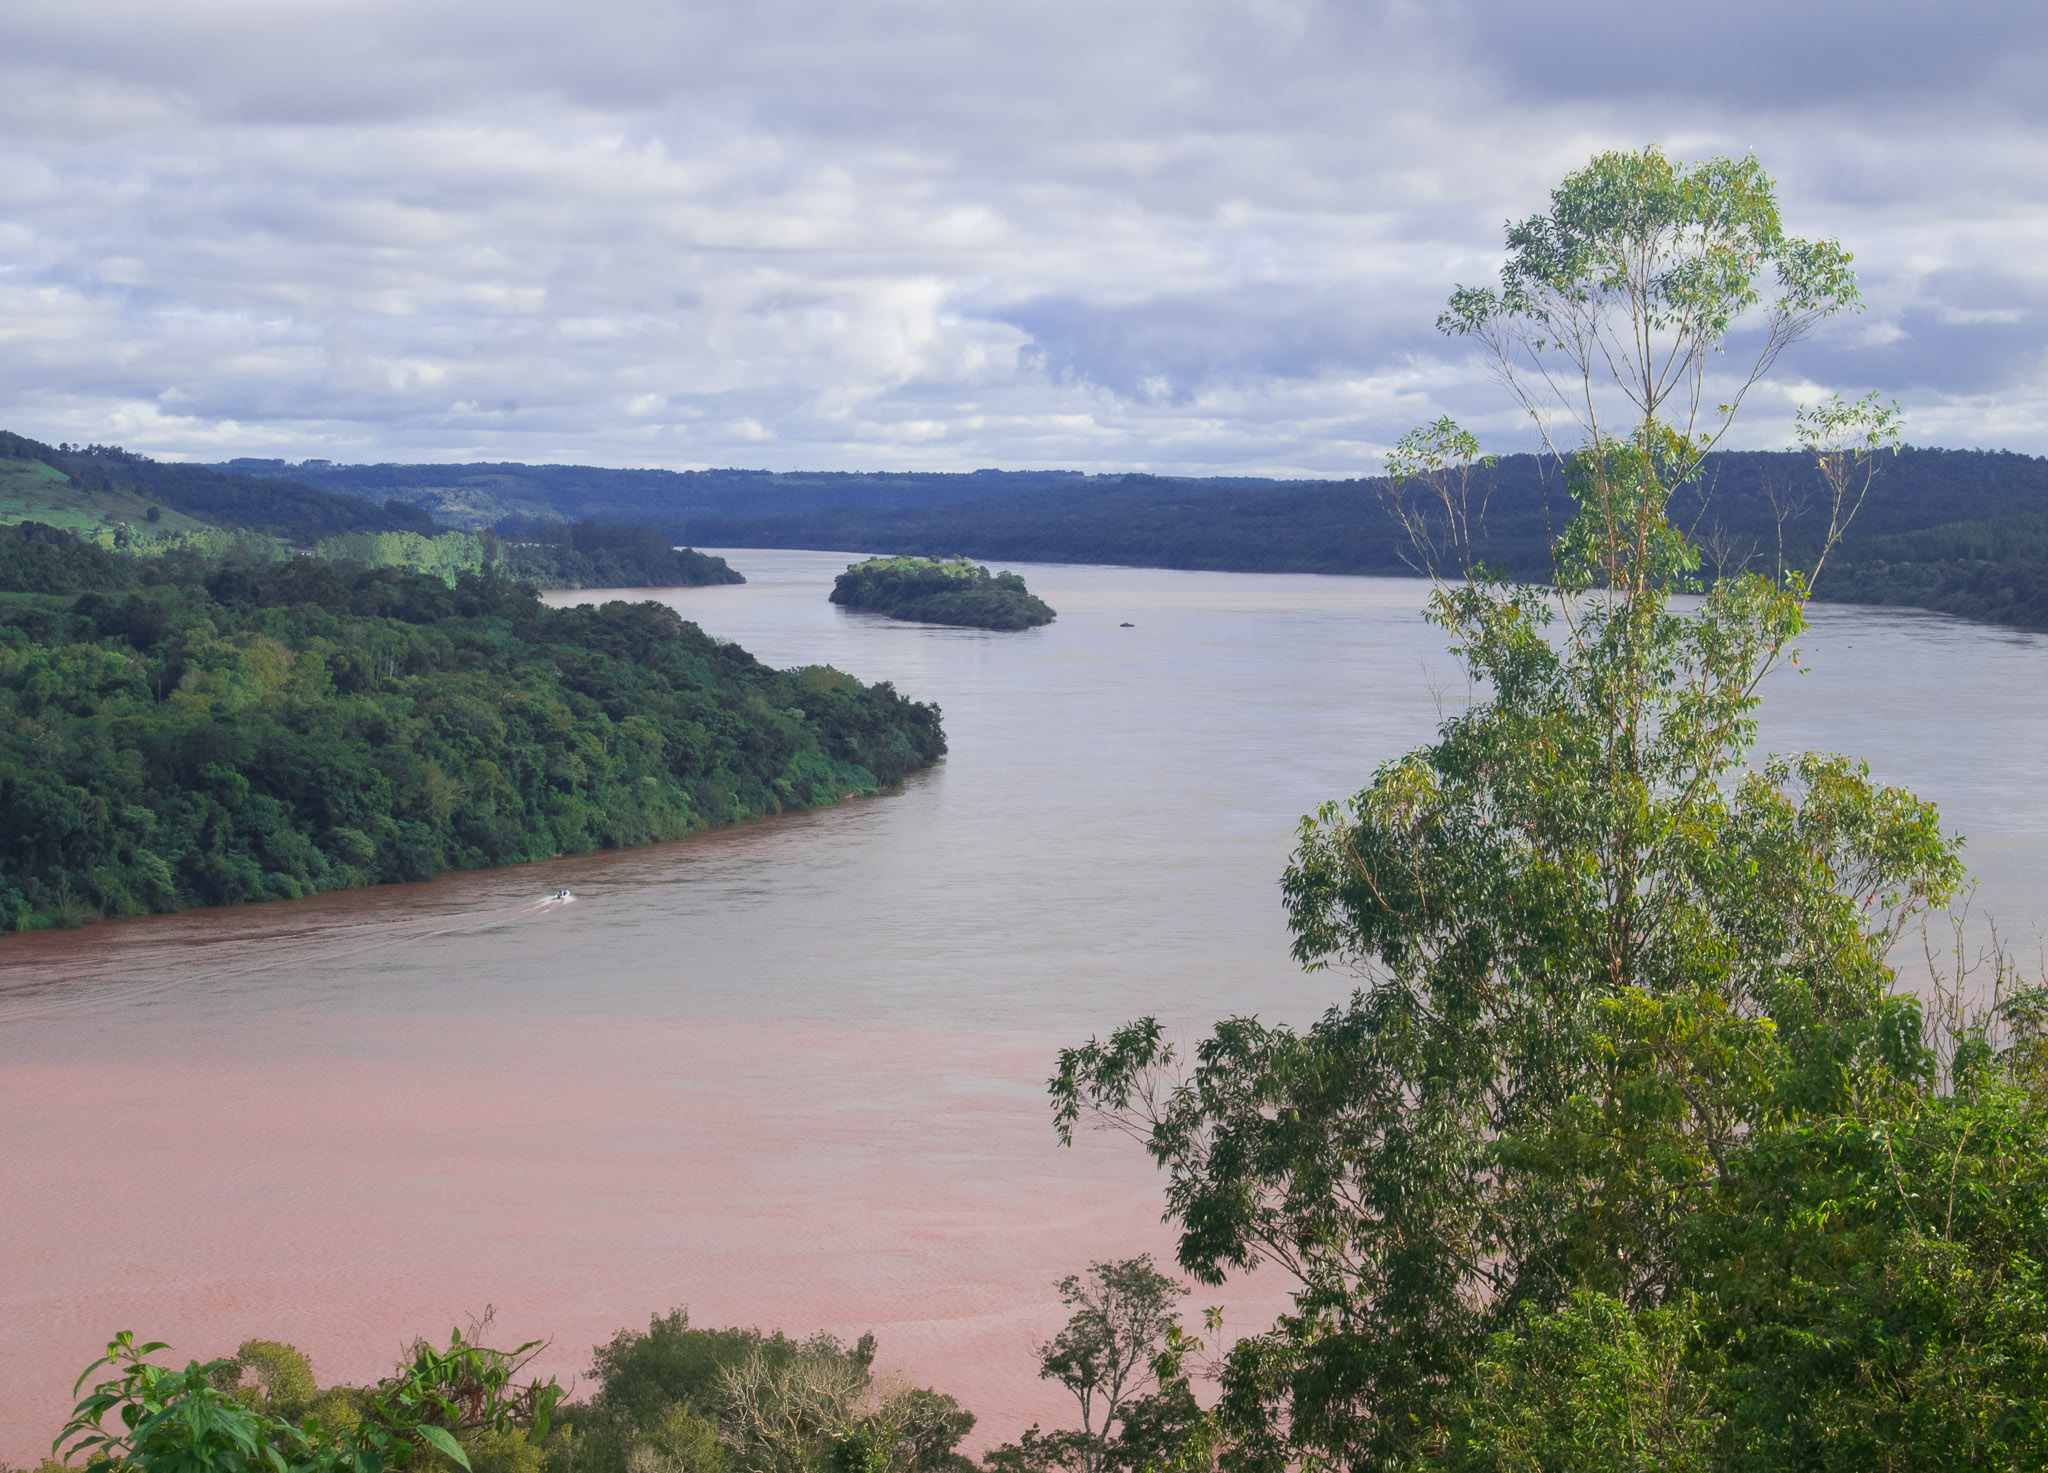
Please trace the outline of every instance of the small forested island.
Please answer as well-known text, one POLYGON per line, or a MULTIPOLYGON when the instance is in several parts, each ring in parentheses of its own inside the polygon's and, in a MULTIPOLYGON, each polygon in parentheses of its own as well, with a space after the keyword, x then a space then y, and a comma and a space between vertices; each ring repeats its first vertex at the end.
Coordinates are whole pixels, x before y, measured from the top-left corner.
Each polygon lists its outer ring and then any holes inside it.
POLYGON ((1053 622, 1055 610, 1028 591, 1021 576, 1011 572, 994 573, 965 559, 883 557, 852 565, 837 578, 829 600, 835 604, 874 611, 901 620, 1009 631, 1032 628, 1053 622))
POLYGON ((654 602, 549 609, 529 586, 486 569, 452 578, 308 556, 271 557, 260 542, 213 558, 189 549, 146 559, 99 547, 65 530, 31 524, 0 529, 0 932, 71 926, 107 916, 286 897, 681 837, 714 826, 888 789, 945 752, 939 710, 824 666, 778 672, 654 602))

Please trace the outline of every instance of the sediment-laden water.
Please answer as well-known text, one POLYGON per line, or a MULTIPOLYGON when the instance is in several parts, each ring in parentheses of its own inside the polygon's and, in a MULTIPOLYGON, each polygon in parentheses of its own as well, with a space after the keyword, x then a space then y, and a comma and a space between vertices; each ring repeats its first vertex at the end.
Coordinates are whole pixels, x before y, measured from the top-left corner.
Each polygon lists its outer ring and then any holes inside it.
MULTIPOLYGON (((699 1321, 878 1331, 884 1365, 959 1395, 997 1437, 1063 1409, 1032 1375, 1031 1344, 1061 1320, 1049 1281, 1096 1258, 1168 1248, 1154 1175, 1136 1147, 1111 1136, 1055 1147, 1042 1094, 1055 1049, 1148 1011, 1189 1033, 1226 1011, 1300 1020, 1342 994, 1342 977, 1302 977, 1289 962, 1276 883, 1302 812, 1356 788, 1467 694, 1412 581, 1024 566, 1059 622, 1018 635, 903 625, 826 604, 845 554, 735 551, 750 584, 658 595, 774 664, 827 662, 944 706, 953 756, 898 795, 649 849, 289 903, 124 922, 69 934, 0 939, 0 1459, 32 1460, 60 1421, 72 1377, 122 1327, 206 1356, 255 1335, 298 1343, 325 1379, 374 1375, 405 1340, 494 1309, 506 1337, 554 1336, 550 1368, 572 1373, 613 1329, 681 1304, 699 1321)), ((2048 640, 1914 613, 1819 607, 1805 674, 1772 677, 1769 743, 1850 751, 1941 802, 1983 884, 1976 901, 2030 947, 2048 902, 2048 640)), ((1246 1323, 1285 1287, 1254 1278, 1219 1297, 1246 1323)))

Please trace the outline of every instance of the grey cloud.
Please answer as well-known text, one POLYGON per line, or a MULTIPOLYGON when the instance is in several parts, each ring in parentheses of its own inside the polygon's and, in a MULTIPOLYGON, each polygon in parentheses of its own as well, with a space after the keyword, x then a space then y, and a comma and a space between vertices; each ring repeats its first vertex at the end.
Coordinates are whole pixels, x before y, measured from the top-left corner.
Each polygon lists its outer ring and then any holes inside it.
POLYGON ((1734 0, 1711 6, 1664 3, 1623 13, 1608 0, 1552 0, 1540 6, 1501 0, 1462 0, 1440 11, 1444 23, 1480 63, 1523 97, 1610 101, 1619 97, 1702 100, 1780 114, 1843 106, 1876 117, 1895 110, 2005 111, 2039 118, 2048 106, 2038 80, 2048 53, 2048 11, 2006 0, 1882 0, 1849 8, 1822 0, 1734 0))
POLYGON ((1296 380, 1372 372, 1392 358, 1439 349, 1439 340, 1416 333, 1415 302, 1391 310, 1339 285, 1308 287, 1257 282, 1198 294, 1169 294, 1126 305, 1101 305, 1068 295, 1020 303, 1000 316, 1030 334, 1029 360, 1060 382, 1088 382, 1134 398, 1188 403, 1202 386, 1218 381, 1296 380))
MULTIPOLYGON (((1813 64, 1806 11, 1739 7, 1714 25, 1667 7, 1632 41, 1584 0, 1540 12, 1279 0, 862 4, 367 0, 13 3, 0 29, 0 424, 52 439, 118 439, 159 454, 482 455, 660 464, 1141 466, 1352 473, 1409 424, 1449 408, 1511 439, 1519 429, 1466 356, 1430 330, 1448 287, 1494 270, 1501 219, 1541 208, 1545 188, 1596 148, 1663 140, 1685 154, 1759 146, 1797 230, 1839 234, 1860 251, 1873 311, 1789 364, 1799 374, 1933 395, 1945 433, 2048 449, 2048 417, 2024 407, 2037 380, 2048 141, 1987 71, 1978 11, 1927 43, 1897 25, 1862 26, 1878 54, 1813 64), (1954 118, 1911 111, 1932 93, 1904 75, 1947 78, 1954 118)), ((2001 57, 2035 56, 2040 26, 2021 18, 2001 57)))

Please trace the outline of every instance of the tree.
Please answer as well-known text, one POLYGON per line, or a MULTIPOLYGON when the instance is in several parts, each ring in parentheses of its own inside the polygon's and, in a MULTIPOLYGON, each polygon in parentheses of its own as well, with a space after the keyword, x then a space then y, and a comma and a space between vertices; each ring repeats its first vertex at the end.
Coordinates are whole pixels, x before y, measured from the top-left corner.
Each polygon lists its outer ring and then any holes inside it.
POLYGON ((952 1473, 966 1463, 955 1450, 976 1421, 951 1397, 923 1388, 876 1382, 872 1372, 875 1338, 866 1334, 851 1348, 822 1332, 778 1355, 767 1343, 719 1373, 716 1408, 723 1437, 740 1464, 752 1473, 952 1473))
POLYGON ((1609 1296, 1582 1290, 1561 1310, 1494 1334, 1482 1352, 1459 1402, 1442 1462, 1450 1468, 1506 1473, 1568 1467, 1578 1473, 1708 1473, 1715 1430, 1711 1381, 1699 1372, 1691 1355, 1692 1305, 1635 1312, 1609 1296))
POLYGON ((1666 493, 1687 478, 1731 424, 1745 397, 1784 352, 1826 317, 1860 303, 1849 254, 1833 241, 1809 241, 1784 233, 1772 181, 1756 159, 1711 159, 1688 168, 1651 148, 1601 154, 1553 190, 1550 210, 1507 227, 1508 256, 1498 287, 1458 288, 1438 322, 1439 330, 1484 344, 1497 377, 1529 415, 1554 455, 1560 453, 1560 428, 1569 425, 1589 446, 1659 431, 1641 448, 1663 450, 1666 493), (1709 372, 1723 357, 1737 324, 1752 330, 1753 349, 1725 386, 1725 400, 1709 395, 1709 372))
POLYGON ((718 1418, 741 1462, 756 1473, 809 1473, 821 1465, 832 1442, 850 1433, 866 1411, 872 1385, 873 1338, 867 1337, 850 1351, 829 1336, 819 1335, 787 1355, 773 1355, 758 1346, 745 1360, 720 1370, 717 1392, 718 1418))
POLYGON ((1069 1275, 1055 1284, 1062 1301, 1074 1311, 1059 1333, 1038 1348, 1041 1379, 1058 1381, 1076 1398, 1081 1428, 1044 1433, 1034 1424, 1017 1443, 993 1450, 985 1460, 997 1473, 1041 1473, 1050 1468, 1072 1473, 1103 1473, 1106 1468, 1138 1473, 1167 1466, 1176 1445, 1205 1421, 1184 1371, 1185 1355, 1202 1347, 1180 1330, 1175 1305, 1189 1290, 1156 1268, 1149 1254, 1130 1259, 1093 1264, 1086 1275, 1069 1275))
MULTIPOLYGON (((1558 186, 1549 213, 1511 227, 1500 287, 1458 290, 1439 326, 1479 340, 1550 446, 1575 509, 1553 545, 1553 587, 1516 584, 1479 562, 1466 474, 1477 445, 1446 421, 1405 440, 1393 464, 1436 585, 1429 605, 1484 699, 1445 720, 1437 740, 1381 767, 1364 791, 1305 820, 1283 887, 1298 960, 1355 971, 1361 985, 1306 1030, 1230 1018, 1199 1044, 1184 1074, 1155 1019, 1063 1053, 1051 1086, 1063 1134, 1088 1117, 1138 1132, 1165 1171, 1181 1266, 1202 1282, 1273 1263, 1298 1280, 1292 1311, 1230 1351, 1219 1412, 1235 1468, 1403 1466, 1444 1455, 1493 1337, 1535 1325, 1544 1365, 1586 1336, 1540 1323, 1581 1303, 1652 1314, 1691 1290, 1688 1230, 1716 1201, 1751 1138, 1883 1097, 1919 1068, 1921 1011, 1894 988, 1886 953, 1915 918, 1948 902, 1962 871, 1933 808, 1837 756, 1752 760, 1760 684, 1802 631, 1806 584, 1798 571, 1699 580, 1699 555, 1666 511, 1759 377, 1819 319, 1856 302, 1846 252, 1782 232, 1769 179, 1752 160, 1681 167, 1654 151, 1602 155, 1558 186), (1761 335, 1723 403, 1709 408, 1709 370, 1735 331, 1754 324, 1761 335), (1554 437, 1570 421, 1583 439, 1566 453, 1554 437)), ((1825 429, 1831 454, 1870 416, 1851 406, 1825 429)))
POLYGON ((1128 1414, 1128 1403, 1152 1383, 1150 1364, 1176 1323, 1175 1304, 1188 1290, 1155 1269, 1149 1254, 1133 1259, 1093 1265, 1086 1277, 1070 1275, 1057 1282, 1060 1299, 1075 1311, 1055 1338, 1039 1348, 1041 1378, 1059 1381, 1076 1399, 1082 1423, 1075 1465, 1082 1473, 1099 1473, 1113 1430, 1128 1414))

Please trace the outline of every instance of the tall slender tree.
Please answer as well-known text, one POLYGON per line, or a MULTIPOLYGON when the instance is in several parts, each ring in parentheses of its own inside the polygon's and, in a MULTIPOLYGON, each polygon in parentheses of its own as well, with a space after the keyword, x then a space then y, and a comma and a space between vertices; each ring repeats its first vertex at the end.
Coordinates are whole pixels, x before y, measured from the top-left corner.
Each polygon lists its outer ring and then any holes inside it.
MULTIPOLYGON (((1499 285, 1457 291, 1439 326, 1479 343, 1552 452, 1575 508, 1555 541, 1553 586, 1517 584, 1480 563, 1471 437, 1446 420, 1405 439, 1390 464, 1393 495, 1437 584, 1429 604, 1482 697, 1351 798, 1307 818, 1283 884, 1296 957, 1310 969, 1351 969, 1359 986, 1306 1030, 1235 1017, 1219 1024, 1184 1069, 1154 1018, 1063 1053, 1052 1086, 1062 1133, 1088 1118, 1138 1131, 1165 1170, 1181 1265, 1201 1282, 1271 1264, 1297 1279, 1292 1310, 1230 1352, 1219 1413, 1239 1469, 1406 1466, 1444 1451, 1491 1335, 1588 1294, 1646 1313, 1684 1293, 1687 1224, 1725 1187, 1734 1155, 1755 1132, 1844 1108, 1860 1089, 1918 1068, 1920 1012, 1894 988, 1887 952, 1917 915, 1948 900, 1961 872, 1933 808, 1838 756, 1755 757, 1759 685, 1803 629, 1804 575, 1745 575, 1702 586, 1697 553, 1666 508, 1790 344, 1857 298, 1846 251, 1784 233, 1769 178, 1753 159, 1680 165, 1649 149, 1602 155, 1558 185, 1548 211, 1511 227, 1499 285), (1722 379, 1725 350, 1750 349, 1722 379)), ((1813 449, 1850 484, 1890 429, 1889 410, 1837 402, 1813 425, 1813 449)), ((1857 502, 1839 494, 1831 542, 1857 502)))

